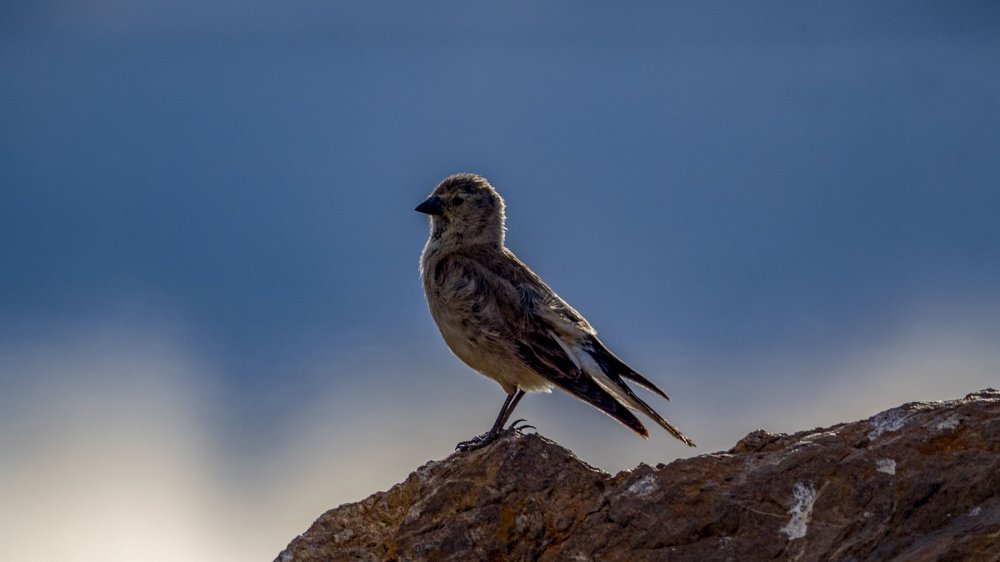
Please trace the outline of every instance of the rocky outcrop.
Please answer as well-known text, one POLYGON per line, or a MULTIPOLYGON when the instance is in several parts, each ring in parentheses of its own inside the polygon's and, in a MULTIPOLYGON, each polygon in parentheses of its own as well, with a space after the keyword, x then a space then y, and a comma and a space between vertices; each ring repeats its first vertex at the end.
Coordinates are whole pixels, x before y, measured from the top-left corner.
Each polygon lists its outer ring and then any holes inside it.
POLYGON ((425 464, 392 489, 325 513, 277 557, 278 562, 353 560, 603 560, 608 561, 907 560, 1000 560, 1000 392, 988 389, 955 401, 910 403, 864 420, 790 435, 754 431, 730 449, 653 467, 644 465, 612 476, 582 462, 569 451, 539 435, 513 433, 483 449, 425 464))

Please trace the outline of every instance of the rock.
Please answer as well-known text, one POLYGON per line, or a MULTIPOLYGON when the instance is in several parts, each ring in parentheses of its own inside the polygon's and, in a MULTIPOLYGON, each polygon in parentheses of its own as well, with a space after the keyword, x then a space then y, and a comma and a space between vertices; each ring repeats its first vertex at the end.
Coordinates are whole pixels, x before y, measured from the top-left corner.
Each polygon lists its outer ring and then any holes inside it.
POLYGON ((275 562, 358 560, 485 560, 720 561, 791 560, 806 561, 929 560, 1000 561, 1000 392, 988 389, 955 401, 906 404, 860 421, 788 435, 754 431, 732 449, 651 467, 646 465, 612 476, 577 459, 571 452, 539 435, 513 433, 485 448, 425 464, 392 489, 327 512, 280 554, 275 562))

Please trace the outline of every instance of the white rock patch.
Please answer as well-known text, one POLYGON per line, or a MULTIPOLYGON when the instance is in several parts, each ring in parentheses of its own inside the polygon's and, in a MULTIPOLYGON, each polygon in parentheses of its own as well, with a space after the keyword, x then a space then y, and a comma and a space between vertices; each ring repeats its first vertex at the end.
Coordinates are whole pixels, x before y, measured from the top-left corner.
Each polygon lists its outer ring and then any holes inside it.
POLYGON ((795 484, 793 491, 793 499, 795 503, 789 511, 791 517, 789 522, 779 530, 785 534, 792 540, 801 538, 805 536, 807 532, 807 525, 811 517, 812 509, 817 497, 817 492, 811 483, 800 483, 795 484))
POLYGON ((959 424, 961 420, 959 414, 953 414, 947 418, 936 425, 936 429, 941 431, 955 429, 959 424))
POLYGON ((871 430, 868 435, 868 440, 873 440, 884 433, 897 431, 903 427, 905 421, 910 415, 899 408, 888 410, 880 413, 869 419, 871 430))
POLYGON ((628 487, 627 492, 638 497, 645 497, 656 491, 658 487, 653 474, 648 474, 641 478, 628 487))
POLYGON ((896 462, 891 459, 878 459, 876 462, 876 467, 878 471, 887 474, 891 475, 895 475, 896 471, 896 462))

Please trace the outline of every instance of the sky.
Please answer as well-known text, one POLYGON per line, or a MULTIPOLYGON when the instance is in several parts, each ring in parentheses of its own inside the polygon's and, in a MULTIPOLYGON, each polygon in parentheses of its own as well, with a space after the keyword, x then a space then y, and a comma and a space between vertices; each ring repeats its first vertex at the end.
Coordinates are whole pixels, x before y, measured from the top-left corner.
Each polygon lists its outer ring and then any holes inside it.
POLYGON ((594 324, 609 347, 674 397, 653 405, 700 443, 694 451, 662 434, 644 442, 594 409, 559 393, 527 396, 515 413, 593 465, 612 472, 727 449, 754 428, 791 432, 863 418, 906 401, 953 399, 1000 382, 1000 9, 995 2, 843 2, 425 3, 102 0, 88 2, 11 0, 0 4, 0 493, 0 558, 25 560, 269 560, 325 510, 388 488, 424 462, 448 456, 457 442, 488 429, 504 397, 501 389, 450 355, 426 309, 417 268, 428 220, 412 209, 448 174, 469 171, 485 175, 508 201, 508 246, 594 324))

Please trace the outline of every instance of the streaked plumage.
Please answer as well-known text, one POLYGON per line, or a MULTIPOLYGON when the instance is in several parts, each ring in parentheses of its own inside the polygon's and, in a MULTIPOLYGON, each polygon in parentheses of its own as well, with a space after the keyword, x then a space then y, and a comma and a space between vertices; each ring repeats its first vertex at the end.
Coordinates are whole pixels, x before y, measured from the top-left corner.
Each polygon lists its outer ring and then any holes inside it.
POLYGON ((650 381, 629 367, 604 346, 589 323, 504 246, 504 201, 485 178, 472 174, 459 174, 444 180, 416 210, 430 215, 431 233, 421 257, 421 276, 430 311, 449 348, 470 367, 499 383, 509 395, 492 430, 477 439, 460 444, 460 448, 474 448, 488 443, 499 433, 524 391, 548 391, 554 385, 589 403, 646 438, 650 434, 632 411, 643 413, 680 440, 693 447, 694 442, 635 395, 625 378, 669 400, 666 394, 650 381))

